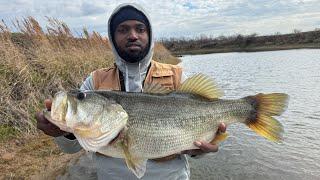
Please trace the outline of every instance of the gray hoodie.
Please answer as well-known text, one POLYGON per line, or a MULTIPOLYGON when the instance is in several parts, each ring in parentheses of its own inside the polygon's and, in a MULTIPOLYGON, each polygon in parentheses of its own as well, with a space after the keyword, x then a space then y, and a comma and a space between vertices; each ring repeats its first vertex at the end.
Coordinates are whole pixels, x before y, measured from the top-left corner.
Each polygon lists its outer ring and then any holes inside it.
POLYGON ((109 19, 108 24, 108 35, 114 56, 115 56, 115 62, 120 71, 123 73, 125 85, 125 88, 127 92, 141 92, 142 90, 142 83, 146 76, 149 65, 150 65, 153 54, 154 48, 154 41, 153 36, 152 25, 149 17, 147 13, 141 7, 136 4, 130 4, 126 3, 128 4, 123 4, 117 7, 113 12, 109 19), (113 17, 121 8, 127 6, 132 6, 142 13, 146 16, 148 20, 150 25, 149 29, 150 41, 149 45, 150 47, 148 52, 146 56, 140 61, 136 63, 129 63, 122 59, 119 55, 112 40, 110 22, 113 17))
MULTIPOLYGON (((154 44, 152 28, 150 19, 146 12, 139 6, 135 4, 122 4, 115 9, 108 22, 109 37, 112 49, 115 56, 115 61, 117 66, 124 76, 125 88, 127 92, 142 92, 142 84, 144 80, 153 55, 154 44), (118 12, 123 6, 131 6, 144 13, 147 18, 148 18, 150 26, 150 47, 146 56, 138 63, 128 63, 121 58, 116 50, 110 34, 110 21, 114 14, 118 12)), ((150 159, 147 163, 147 169, 145 174, 141 179, 150 179, 154 180, 157 179, 161 180, 166 179, 189 179, 190 174, 189 170, 189 166, 185 155, 182 155, 172 160, 163 162, 157 162, 150 159)), ((137 179, 135 175, 127 168, 124 160, 116 158, 108 157, 93 153, 93 160, 96 164, 97 176, 93 178, 113 180, 116 179, 137 179)), ((71 140, 63 137, 54 138, 56 142, 63 151, 67 153, 76 153, 82 149, 77 140, 71 140)), ((80 89, 85 90, 94 90, 92 75, 90 75, 83 83, 80 89)), ((81 179, 89 179, 84 174, 81 179)))

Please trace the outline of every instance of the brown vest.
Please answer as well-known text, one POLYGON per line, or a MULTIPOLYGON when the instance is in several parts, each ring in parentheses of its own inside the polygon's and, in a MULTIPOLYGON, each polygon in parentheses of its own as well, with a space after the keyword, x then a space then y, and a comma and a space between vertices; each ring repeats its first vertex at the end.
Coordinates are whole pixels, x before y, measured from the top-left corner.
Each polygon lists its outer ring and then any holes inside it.
MULTIPOLYGON (((160 63, 155 61, 151 61, 151 66, 145 79, 144 84, 148 84, 155 83, 159 84, 172 90, 175 90, 179 88, 181 81, 182 70, 181 67, 174 65, 160 63)), ((100 90, 104 89, 113 90, 120 90, 121 88, 119 76, 119 72, 118 68, 116 66, 109 68, 110 69, 105 68, 97 70, 92 73, 93 77, 93 82, 95 91, 96 90, 100 90)))

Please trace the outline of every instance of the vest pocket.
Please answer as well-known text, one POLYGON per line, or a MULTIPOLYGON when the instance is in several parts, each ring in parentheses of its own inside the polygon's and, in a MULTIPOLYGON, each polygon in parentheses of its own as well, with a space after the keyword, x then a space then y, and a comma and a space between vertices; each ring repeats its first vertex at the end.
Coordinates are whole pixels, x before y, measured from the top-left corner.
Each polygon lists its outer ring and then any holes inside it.
POLYGON ((173 73, 171 74, 167 74, 163 76, 162 74, 162 76, 152 75, 152 83, 154 83, 159 84, 172 90, 174 89, 173 73))

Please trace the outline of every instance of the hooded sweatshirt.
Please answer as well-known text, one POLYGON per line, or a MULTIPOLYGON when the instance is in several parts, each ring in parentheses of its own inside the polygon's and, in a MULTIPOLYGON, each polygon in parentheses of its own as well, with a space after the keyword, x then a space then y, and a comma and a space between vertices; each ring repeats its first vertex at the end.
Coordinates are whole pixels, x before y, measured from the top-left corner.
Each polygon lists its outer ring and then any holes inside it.
POLYGON ((151 22, 149 17, 141 7, 136 4, 121 4, 123 5, 117 7, 113 12, 108 22, 108 35, 113 53, 115 57, 115 62, 118 68, 123 74, 125 84, 125 88, 126 92, 141 92, 142 90, 142 85, 147 73, 149 65, 150 65, 153 54, 154 48, 154 43, 152 27, 151 22), (121 57, 116 49, 115 44, 113 41, 111 30, 111 22, 114 17, 122 8, 128 6, 134 7, 137 10, 144 14, 147 19, 149 22, 149 27, 147 27, 149 30, 149 46, 148 51, 145 57, 141 60, 135 63, 130 63, 121 58, 121 57))
MULTIPOLYGON (((141 92, 143 88, 143 82, 145 78, 153 56, 154 48, 154 41, 151 21, 147 13, 143 9, 143 8, 136 4, 130 3, 126 3, 117 7, 113 12, 110 17, 108 21, 108 34, 109 42, 111 46, 115 59, 115 63, 117 67, 121 72, 123 76, 124 80, 124 84, 126 92, 141 92), (111 29, 111 22, 114 17, 122 7, 130 6, 134 8, 144 14, 147 19, 149 23, 149 47, 148 51, 146 55, 143 59, 138 62, 134 63, 130 63, 126 61, 119 55, 112 37, 111 29)), ((93 77, 92 73, 84 82, 81 88, 92 90, 94 89, 93 77)))
MULTIPOLYGON (((110 42, 115 58, 115 62, 120 71, 123 73, 125 88, 126 92, 142 92, 142 85, 147 73, 153 54, 154 44, 152 28, 150 19, 146 12, 139 6, 135 4, 131 4, 123 4, 117 7, 112 14, 108 22, 108 33, 110 42), (112 40, 110 29, 110 22, 113 17, 119 10, 126 6, 130 6, 141 12, 147 17, 150 26, 149 29, 149 49, 145 57, 137 63, 129 63, 120 57, 112 40)), ((184 180, 189 179, 190 175, 189 166, 185 155, 181 155, 174 159, 163 162, 157 162, 150 159, 147 163, 147 169, 145 174, 141 179, 149 180, 164 179, 171 179, 173 180, 178 179, 184 180)), ((94 153, 92 159, 96 165, 97 176, 92 179, 109 179, 111 180, 116 179, 138 179, 127 167, 124 159, 108 157, 94 153)), ((67 153, 76 153, 82 149, 77 140, 71 140, 62 136, 55 138, 56 142, 63 151, 67 153)), ((83 90, 94 90, 92 75, 90 75, 83 83, 80 89, 83 90)), ((93 178, 83 174, 81 179, 91 179, 93 178)))

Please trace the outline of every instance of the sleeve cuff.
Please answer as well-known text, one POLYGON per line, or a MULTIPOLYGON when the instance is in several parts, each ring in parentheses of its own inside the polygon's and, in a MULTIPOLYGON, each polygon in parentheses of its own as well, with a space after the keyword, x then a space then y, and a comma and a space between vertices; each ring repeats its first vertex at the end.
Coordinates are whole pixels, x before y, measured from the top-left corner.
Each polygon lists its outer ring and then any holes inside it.
POLYGON ((75 140, 77 138, 71 133, 68 134, 64 136, 64 137, 70 140, 75 140))
POLYGON ((67 138, 63 136, 58 137, 54 138, 54 140, 56 143, 61 149, 64 153, 66 153, 70 154, 75 153, 81 150, 82 148, 78 142, 77 139, 72 140, 67 138))

